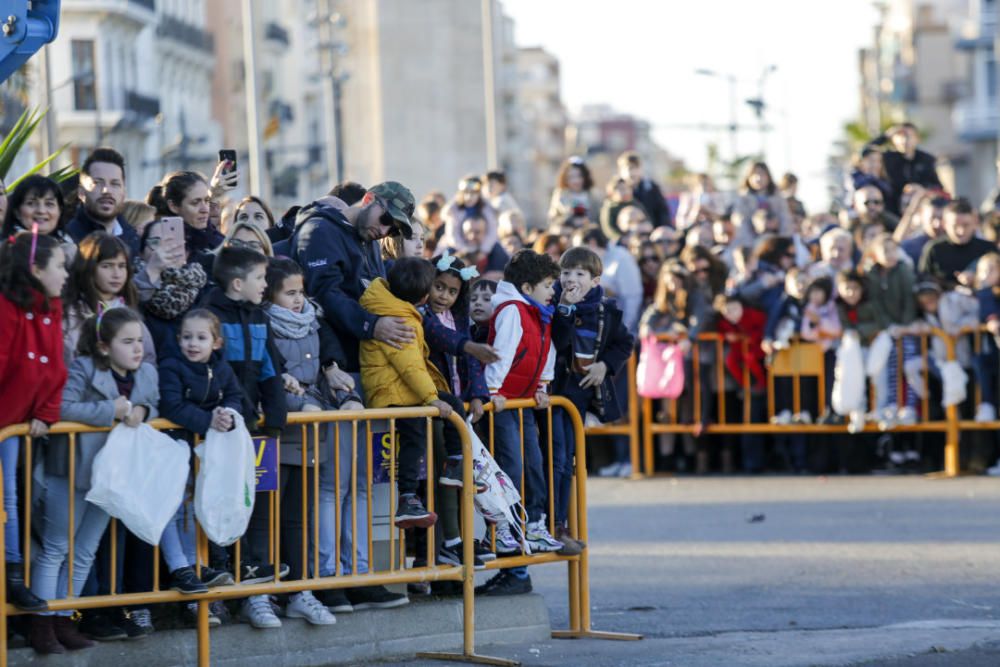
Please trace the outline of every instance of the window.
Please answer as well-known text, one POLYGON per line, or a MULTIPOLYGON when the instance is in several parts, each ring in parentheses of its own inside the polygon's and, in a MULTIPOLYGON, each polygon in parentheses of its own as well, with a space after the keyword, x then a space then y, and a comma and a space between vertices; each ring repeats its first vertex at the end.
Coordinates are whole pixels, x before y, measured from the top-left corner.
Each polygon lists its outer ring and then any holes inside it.
POLYGON ((992 101, 996 99, 998 91, 997 90, 998 81, 997 76, 997 60, 990 54, 987 58, 985 65, 986 87, 986 94, 988 99, 992 101))
POLYGON ((74 106, 76 110, 97 110, 94 52, 94 42, 90 40, 72 40, 71 46, 74 98, 74 106))

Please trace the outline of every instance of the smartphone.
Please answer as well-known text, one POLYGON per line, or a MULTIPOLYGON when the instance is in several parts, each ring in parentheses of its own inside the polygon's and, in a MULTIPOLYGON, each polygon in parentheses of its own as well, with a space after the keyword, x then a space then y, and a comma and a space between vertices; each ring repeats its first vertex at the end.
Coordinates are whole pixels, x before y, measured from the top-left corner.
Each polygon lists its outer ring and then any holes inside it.
POLYGON ((219 152, 219 162, 227 162, 231 164, 226 171, 227 174, 237 170, 237 155, 235 150, 231 149, 221 149, 219 152))
POLYGON ((176 216, 161 218, 162 242, 167 247, 183 247, 184 243, 183 218, 176 216))

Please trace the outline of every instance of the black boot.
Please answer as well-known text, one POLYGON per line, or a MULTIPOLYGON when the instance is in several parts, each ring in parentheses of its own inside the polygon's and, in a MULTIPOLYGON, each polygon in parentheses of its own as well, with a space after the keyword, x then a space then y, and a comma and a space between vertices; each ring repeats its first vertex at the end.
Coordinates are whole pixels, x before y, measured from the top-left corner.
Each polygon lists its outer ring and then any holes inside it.
POLYGON ((23 564, 7 562, 6 569, 7 602, 12 604, 21 611, 34 612, 44 611, 48 609, 47 602, 37 596, 25 585, 23 571, 23 564))

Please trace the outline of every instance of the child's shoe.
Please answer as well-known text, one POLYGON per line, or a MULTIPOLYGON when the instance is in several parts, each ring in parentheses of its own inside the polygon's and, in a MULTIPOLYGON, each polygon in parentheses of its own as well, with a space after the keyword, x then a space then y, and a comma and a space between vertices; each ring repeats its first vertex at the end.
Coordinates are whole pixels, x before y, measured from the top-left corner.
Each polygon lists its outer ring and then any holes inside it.
POLYGON ((812 417, 810 413, 806 411, 802 411, 792 416, 792 423, 802 425, 807 425, 812 424, 812 417))
POLYGON ((792 415, 791 411, 786 409, 781 411, 773 417, 772 416, 771 423, 774 425, 790 425, 792 422, 792 415))
POLYGON ((863 431, 865 423, 865 415, 863 411, 852 411, 849 415, 847 431, 853 435, 862 431, 863 431))
POLYGON ((460 456, 456 457, 450 456, 446 460, 445 467, 438 480, 439 485, 461 488, 463 485, 463 458, 460 456))
POLYGON ((399 505, 394 519, 394 523, 397 527, 405 529, 410 528, 427 528, 434 525, 437 518, 436 514, 427 510, 423 505, 419 498, 414 494, 401 494, 399 498, 399 505))
POLYGON ((538 552, 553 552, 562 550, 564 547, 563 543, 555 539, 549 532, 545 523, 545 515, 543 514, 538 521, 528 523, 526 529, 526 533, 525 537, 532 550, 538 552))
MULTIPOLYGON (((457 544, 450 546, 442 542, 436 557, 439 563, 461 566, 463 564, 462 560, 463 556, 463 545, 460 540, 457 544)), ((474 550, 473 556, 474 570, 480 570, 485 569, 485 563, 476 555, 474 550)))
POLYGON ((997 413, 996 409, 991 403, 979 403, 975 416, 975 421, 978 423, 988 423, 997 421, 997 413))
MULTIPOLYGON (((500 555, 511 555, 520 553, 522 550, 522 545, 514 536, 509 523, 504 521, 496 524, 496 552, 500 555)), ((530 547, 525 544, 527 553, 531 553, 530 547)))
POLYGON ((878 428, 882 431, 892 430, 897 424, 898 412, 896 408, 892 406, 889 406, 879 411, 878 422, 878 428))
POLYGON ((899 425, 907 426, 911 426, 916 424, 918 420, 918 416, 916 410, 912 407, 906 406, 899 409, 897 415, 897 421, 899 425))
POLYGON ((277 617, 272 608, 268 595, 256 595, 248 598, 243 601, 241 616, 243 620, 258 629, 263 629, 278 628, 282 627, 281 620, 277 617))
POLYGON ((337 622, 335 617, 324 604, 319 601, 310 591, 303 591, 297 594, 292 595, 284 612, 288 618, 302 618, 312 625, 333 625, 337 622))

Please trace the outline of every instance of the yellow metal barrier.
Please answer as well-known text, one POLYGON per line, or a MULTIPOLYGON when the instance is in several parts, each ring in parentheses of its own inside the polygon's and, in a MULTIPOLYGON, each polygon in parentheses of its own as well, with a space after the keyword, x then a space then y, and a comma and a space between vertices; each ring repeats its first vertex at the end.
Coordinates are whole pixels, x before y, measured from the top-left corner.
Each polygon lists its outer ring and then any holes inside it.
MULTIPOLYGON (((587 436, 625 436, 629 438, 630 456, 630 461, 632 468, 632 479, 642 478, 642 464, 640 448, 640 408, 637 390, 636 373, 638 357, 636 353, 631 355, 627 364, 628 386, 628 410, 625 418, 615 423, 584 427, 587 436)), ((650 460, 647 464, 647 468, 651 467, 652 463, 650 460)))

